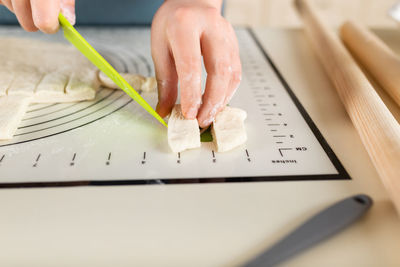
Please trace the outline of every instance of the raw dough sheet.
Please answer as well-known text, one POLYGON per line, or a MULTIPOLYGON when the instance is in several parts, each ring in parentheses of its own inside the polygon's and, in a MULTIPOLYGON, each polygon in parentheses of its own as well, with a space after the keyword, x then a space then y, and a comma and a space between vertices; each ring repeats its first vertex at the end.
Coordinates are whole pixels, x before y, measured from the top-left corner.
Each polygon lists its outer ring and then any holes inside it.
POLYGON ((4 96, 0 97, 0 140, 5 139, 11 139, 19 124, 25 114, 29 104, 31 103, 32 98, 28 96, 14 95, 16 96, 4 96))
POLYGON ((0 102, 0 108, 10 116, 1 115, 1 122, 3 134, 0 134, 0 139, 11 139, 21 121, 27 106, 25 101, 26 97, 30 97, 30 103, 40 103, 73 102, 85 100, 93 100, 98 86, 95 67, 76 50, 70 46, 54 43, 44 42, 19 38, 0 38, 0 61, 2 64, 0 71, 0 95, 3 99, 0 102), (11 109, 6 111, 6 108, 11 109))

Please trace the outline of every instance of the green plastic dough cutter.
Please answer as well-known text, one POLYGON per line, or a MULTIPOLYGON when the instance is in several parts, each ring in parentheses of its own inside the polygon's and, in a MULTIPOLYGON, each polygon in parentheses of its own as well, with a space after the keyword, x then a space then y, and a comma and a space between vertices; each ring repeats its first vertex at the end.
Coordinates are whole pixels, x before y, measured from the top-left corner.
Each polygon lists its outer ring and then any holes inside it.
POLYGON ((165 126, 167 127, 167 125, 163 119, 156 112, 128 83, 93 47, 89 44, 69 22, 60 12, 59 17, 59 21, 64 31, 64 37, 71 43, 86 57, 97 67, 105 74, 117 84, 120 88, 154 117, 165 126))

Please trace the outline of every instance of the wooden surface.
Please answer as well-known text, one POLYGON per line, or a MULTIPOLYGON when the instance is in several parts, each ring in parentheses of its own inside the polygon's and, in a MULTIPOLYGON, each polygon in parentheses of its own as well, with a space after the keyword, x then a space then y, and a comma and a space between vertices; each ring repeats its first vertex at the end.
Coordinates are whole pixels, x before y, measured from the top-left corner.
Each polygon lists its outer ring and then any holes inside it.
POLYGON ((400 156, 400 126, 363 73, 344 46, 332 30, 325 26, 312 5, 306 0, 296 0, 297 7, 303 19, 308 36, 325 69, 336 88, 338 93, 376 168, 399 213, 400 213, 400 166, 399 162, 400 156))
MULTIPOLYGON (((226 17, 235 25, 265 26, 272 27, 301 27, 301 22, 293 6, 293 0, 226 0, 226 17)), ((396 27, 396 24, 387 16, 387 11, 397 0, 312 0, 317 10, 322 14, 324 18, 330 26, 338 27, 347 19, 352 19, 371 27, 396 27)))
POLYGON ((380 39, 368 29, 358 23, 351 21, 347 21, 341 28, 341 38, 351 52, 361 63, 365 68, 382 86, 398 105, 400 106, 400 56, 396 54, 380 39))
MULTIPOLYGON (((260 28, 255 30, 257 36, 350 175, 353 180, 240 183, 226 184, 207 184, 97 187, 0 190, 0 266, 143 266, 236 266, 272 244, 312 215, 340 199, 358 193, 366 193, 374 199, 374 205, 365 217, 350 228, 287 262, 281 266, 322 266, 326 267, 383 266, 400 266, 400 222, 358 135, 344 109, 336 92, 311 49, 301 30, 276 30, 260 28)), ((378 35, 396 51, 400 53, 400 37, 392 30, 379 30, 378 35)))

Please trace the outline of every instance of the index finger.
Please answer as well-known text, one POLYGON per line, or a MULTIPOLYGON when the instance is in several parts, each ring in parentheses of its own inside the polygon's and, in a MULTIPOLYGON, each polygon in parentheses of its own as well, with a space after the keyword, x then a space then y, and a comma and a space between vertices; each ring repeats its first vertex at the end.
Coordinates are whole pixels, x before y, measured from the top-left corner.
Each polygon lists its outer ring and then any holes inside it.
POLYGON ((202 70, 201 63, 201 52, 199 34, 189 27, 180 25, 180 27, 171 33, 170 39, 170 45, 175 63, 176 69, 178 76, 180 88, 180 95, 182 112, 186 119, 195 119, 197 115, 201 102, 201 74, 202 70))
POLYGON ((35 26, 43 32, 46 33, 54 33, 59 29, 58 15, 60 11, 60 0, 31 0, 32 15, 35 26))

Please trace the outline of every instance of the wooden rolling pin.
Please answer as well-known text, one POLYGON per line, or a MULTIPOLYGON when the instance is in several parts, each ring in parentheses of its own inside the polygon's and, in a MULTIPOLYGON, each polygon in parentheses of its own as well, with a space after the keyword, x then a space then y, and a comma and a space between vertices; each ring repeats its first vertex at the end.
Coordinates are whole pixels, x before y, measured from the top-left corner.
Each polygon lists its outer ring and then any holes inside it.
POLYGON ((351 21, 347 21, 342 26, 340 31, 342 40, 350 50, 367 70, 380 84, 400 107, 400 58, 382 41, 374 34, 365 27, 362 26, 357 23, 351 21))
POLYGON ((400 126, 378 95, 363 73, 344 46, 338 37, 324 25, 321 19, 307 0, 296 0, 295 2, 298 10, 302 17, 307 34, 326 71, 333 83, 353 123, 377 170, 379 175, 391 198, 399 214, 400 214, 400 126))

